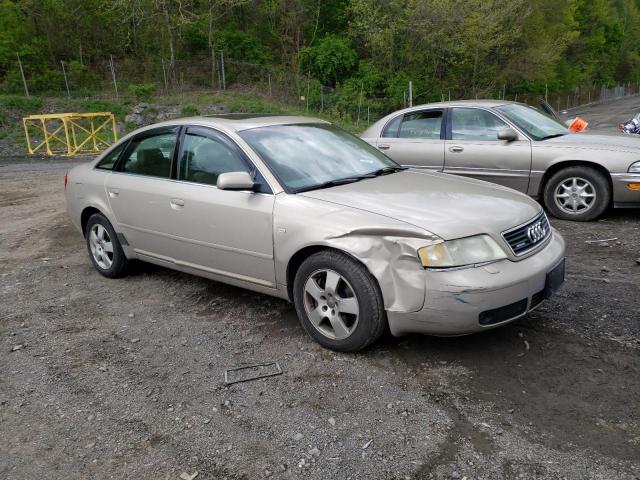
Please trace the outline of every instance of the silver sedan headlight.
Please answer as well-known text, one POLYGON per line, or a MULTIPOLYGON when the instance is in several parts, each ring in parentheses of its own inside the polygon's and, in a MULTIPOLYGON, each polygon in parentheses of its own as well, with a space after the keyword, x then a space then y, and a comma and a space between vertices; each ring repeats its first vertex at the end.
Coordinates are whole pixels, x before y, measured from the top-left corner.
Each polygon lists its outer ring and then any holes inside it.
POLYGON ((484 234, 453 240, 445 241, 428 246, 423 247, 418 250, 418 255, 423 266, 430 268, 444 268, 468 266, 496 261, 507 257, 503 249, 488 235, 484 234))
POLYGON ((630 165, 628 169, 628 173, 640 173, 640 161, 636 161, 630 165))

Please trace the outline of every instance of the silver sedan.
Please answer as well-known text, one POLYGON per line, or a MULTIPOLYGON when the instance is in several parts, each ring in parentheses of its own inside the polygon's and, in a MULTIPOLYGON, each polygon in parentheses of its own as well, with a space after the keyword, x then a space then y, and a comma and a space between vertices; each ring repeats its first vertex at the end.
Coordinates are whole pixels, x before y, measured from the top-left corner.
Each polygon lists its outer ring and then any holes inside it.
POLYGON ((142 260, 293 301, 304 329, 323 346, 342 351, 357 351, 376 341, 388 328, 395 335, 418 332, 440 335, 459 335, 496 327, 525 315, 560 287, 564 277, 564 240, 549 224, 539 204, 521 193, 488 183, 438 173, 405 169, 357 137, 319 120, 301 117, 273 117, 233 119, 199 117, 158 124, 133 132, 94 161, 71 169, 65 178, 66 202, 71 220, 84 235, 92 264, 105 277, 123 277, 131 260, 142 260))
POLYGON ((504 101, 460 101, 422 105, 392 113, 374 124, 362 134, 362 138, 402 165, 476 178, 507 186, 540 199, 554 216, 567 220, 588 221, 599 217, 609 206, 622 207, 640 207, 640 138, 618 135, 573 134, 559 122, 526 105, 504 101))

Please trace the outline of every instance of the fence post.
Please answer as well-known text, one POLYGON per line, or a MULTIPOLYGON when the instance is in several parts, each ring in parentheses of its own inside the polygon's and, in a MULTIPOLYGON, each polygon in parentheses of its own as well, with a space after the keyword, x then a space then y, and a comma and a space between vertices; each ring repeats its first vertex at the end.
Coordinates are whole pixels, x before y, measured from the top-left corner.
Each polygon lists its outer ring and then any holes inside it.
POLYGON ((66 72, 64 64, 64 61, 61 60, 61 64, 67 92, 68 98, 70 98, 70 93, 68 81, 66 72))
POLYGON ((359 124, 361 111, 362 98, 363 94, 363 83, 362 81, 360 92, 358 105, 357 118, 356 125, 358 128, 359 124))
POLYGON ((412 97, 412 81, 409 81, 409 107, 411 107, 413 106, 412 97))
POLYGON ((269 95, 271 98, 272 94, 272 90, 271 75, 272 74, 268 73, 268 81, 269 95))
POLYGON ((320 86, 320 90, 321 108, 321 112, 323 112, 324 108, 323 88, 323 87, 322 83, 320 86))
POLYGON ((168 83, 165 65, 164 60, 165 59, 161 58, 162 69, 163 73, 163 77, 165 90, 165 94, 167 95, 169 94, 168 83))
POLYGON ((25 92, 25 94, 28 98, 30 96, 29 93, 26 80, 24 71, 22 63, 19 55, 16 51, 16 54, 18 59, 19 67, 21 74, 22 79, 25 92))
POLYGON ((113 60, 113 57, 110 53, 110 61, 109 63, 112 75, 113 82, 114 84, 116 99, 120 98, 119 97, 117 83, 116 79, 115 68, 113 60))
POLYGON ((221 65, 222 85, 222 89, 225 90, 226 90, 226 83, 225 72, 224 55, 224 51, 221 51, 221 65))

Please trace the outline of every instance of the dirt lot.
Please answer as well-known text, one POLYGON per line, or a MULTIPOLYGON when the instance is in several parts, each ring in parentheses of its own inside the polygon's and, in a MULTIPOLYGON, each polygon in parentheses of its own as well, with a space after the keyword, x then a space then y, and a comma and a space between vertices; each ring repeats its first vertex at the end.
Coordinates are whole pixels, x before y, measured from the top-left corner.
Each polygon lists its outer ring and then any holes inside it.
POLYGON ((306 336, 287 302, 141 263, 126 280, 109 280, 98 275, 90 264, 82 238, 65 217, 61 176, 76 161, 5 158, 0 161, 0 476, 5 479, 78 478, 178 479, 183 472, 204 479, 306 478, 311 479, 533 478, 548 479, 638 479, 640 470, 640 211, 612 211, 600 222, 581 224, 553 221, 568 241, 568 279, 559 294, 526 319, 484 334, 448 339, 415 336, 388 339, 361 355, 337 354, 320 348, 306 336), (223 382, 224 368, 265 361, 280 361, 284 375, 226 387, 223 382), (588 244, 585 240, 618 237, 606 244, 588 244))

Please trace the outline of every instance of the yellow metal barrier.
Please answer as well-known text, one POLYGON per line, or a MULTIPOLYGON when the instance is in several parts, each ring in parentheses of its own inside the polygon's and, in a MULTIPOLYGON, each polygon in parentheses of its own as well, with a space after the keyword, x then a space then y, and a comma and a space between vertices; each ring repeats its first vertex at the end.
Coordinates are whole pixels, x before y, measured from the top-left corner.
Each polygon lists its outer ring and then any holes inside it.
POLYGON ((23 118, 23 123, 28 151, 31 155, 42 149, 49 155, 59 154, 71 156, 81 153, 89 153, 98 152, 114 143, 117 139, 117 133, 114 115, 109 112, 98 112, 96 113, 68 113, 33 115, 23 118))

